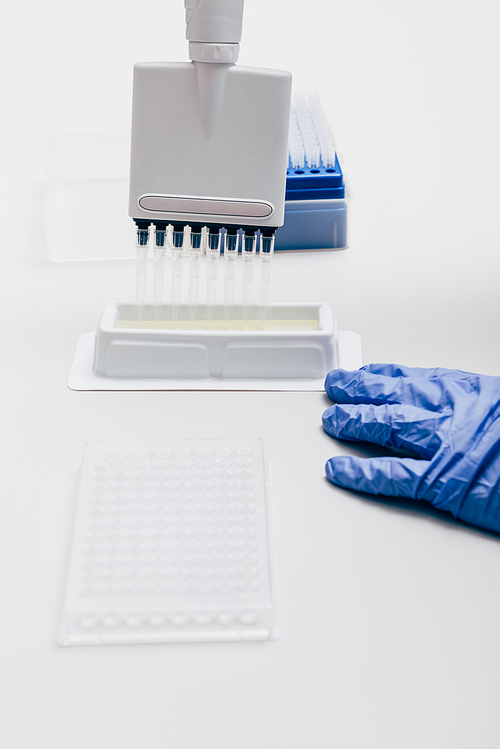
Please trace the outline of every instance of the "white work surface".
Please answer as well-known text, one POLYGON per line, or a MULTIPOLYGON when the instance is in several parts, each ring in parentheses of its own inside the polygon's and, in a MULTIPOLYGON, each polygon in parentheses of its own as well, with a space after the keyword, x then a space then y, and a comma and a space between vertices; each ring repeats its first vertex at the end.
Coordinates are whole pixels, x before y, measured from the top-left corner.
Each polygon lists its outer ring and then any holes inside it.
MULTIPOLYGON (((494 749, 500 745, 500 538, 468 527, 417 503, 370 499, 335 488, 323 476, 326 459, 358 449, 334 441, 321 430, 321 414, 330 402, 321 393, 127 392, 72 392, 65 387, 78 335, 94 329, 105 301, 132 299, 135 272, 131 263, 50 264, 45 258, 42 207, 48 137, 55 132, 127 129, 129 121, 133 61, 187 59, 182 0, 90 0, 84 3, 26 1, 7 5, 2 17, 2 87, 1 190, 3 249, 0 276, 1 331, 2 457, 0 516, 0 747, 7 749, 195 749, 494 749), (85 441, 262 436, 270 465, 273 553, 277 587, 279 638, 271 642, 62 648, 56 645, 80 461, 85 441)), ((495 0, 345 1, 247 0, 240 63, 291 69, 297 90, 318 90, 332 124, 354 192, 351 248, 346 252, 277 256, 273 271, 272 300, 331 302, 340 328, 361 333, 366 361, 393 361, 409 365, 453 367, 500 376, 500 106, 499 4, 495 0)))

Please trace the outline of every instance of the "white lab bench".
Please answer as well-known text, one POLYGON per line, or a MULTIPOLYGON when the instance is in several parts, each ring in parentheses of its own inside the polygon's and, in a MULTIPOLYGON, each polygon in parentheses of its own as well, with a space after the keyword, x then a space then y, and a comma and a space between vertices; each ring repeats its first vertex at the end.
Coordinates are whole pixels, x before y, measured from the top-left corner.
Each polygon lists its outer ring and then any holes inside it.
MULTIPOLYGON (((324 393, 196 392, 72 392, 65 386, 79 334, 94 329, 105 301, 132 299, 135 267, 127 262, 52 264, 46 261, 41 211, 48 136, 55 131, 119 130, 128 126, 132 61, 142 59, 186 59, 181 3, 152 0, 144 21, 130 2, 73 7, 51 0, 41 6, 31 1, 8 8, 2 67, 9 112, 2 141, 3 262, 0 276, 1 332, 2 456, 0 518, 0 713, 0 745, 8 749, 161 748, 316 749, 488 749, 498 746, 500 726, 500 539, 466 526, 419 503, 369 498, 335 488, 324 477, 324 464, 331 455, 364 450, 334 441, 321 430, 321 413, 330 404, 324 393), (243 436, 262 437, 270 468, 270 506, 279 636, 275 641, 59 648, 56 644, 81 456, 85 442, 243 436), (165 26, 150 21, 172 16, 165 50, 165 26)), ((299 87, 318 89, 336 133, 354 192, 352 240, 349 251, 275 256, 272 301, 325 301, 332 305, 341 328, 361 333, 365 361, 394 361, 410 365, 456 367, 500 376, 500 225, 498 221, 500 155, 499 50, 494 35, 500 12, 492 2, 392 4, 322 2, 306 19, 303 3, 247 0, 241 63, 291 68, 299 87), (280 12, 289 12, 288 31, 275 41, 280 12), (293 44, 291 27, 304 43, 293 44)))

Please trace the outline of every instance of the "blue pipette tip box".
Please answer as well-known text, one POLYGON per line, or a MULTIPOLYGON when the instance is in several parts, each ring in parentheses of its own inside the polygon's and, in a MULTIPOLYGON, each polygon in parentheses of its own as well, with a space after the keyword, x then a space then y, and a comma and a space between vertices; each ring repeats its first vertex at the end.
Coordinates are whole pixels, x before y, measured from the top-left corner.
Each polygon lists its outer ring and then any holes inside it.
POLYGON ((323 199, 340 198, 345 198, 345 187, 342 170, 336 155, 334 167, 326 167, 321 160, 315 168, 311 167, 307 164, 300 168, 294 168, 289 158, 287 171, 285 199, 289 201, 323 199))
POLYGON ((294 169, 290 161, 288 166, 286 185, 285 218, 283 226, 277 230, 275 245, 276 251, 346 249, 349 245, 350 204, 351 195, 337 156, 334 170, 326 169, 322 163, 316 168, 310 168, 306 163, 302 169, 294 169))
POLYGON ((351 195, 336 150, 332 134, 318 95, 311 94, 295 94, 292 98, 290 119, 289 152, 286 181, 284 224, 277 230, 275 247, 277 251, 346 249, 349 245, 350 205, 351 195))

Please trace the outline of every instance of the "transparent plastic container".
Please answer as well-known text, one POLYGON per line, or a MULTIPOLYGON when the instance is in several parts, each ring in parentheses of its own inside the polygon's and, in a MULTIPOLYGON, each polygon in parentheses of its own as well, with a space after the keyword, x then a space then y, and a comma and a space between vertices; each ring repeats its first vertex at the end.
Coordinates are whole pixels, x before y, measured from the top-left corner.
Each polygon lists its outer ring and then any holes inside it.
POLYGON ((52 261, 69 261, 133 259, 135 233, 134 226, 127 213, 130 136, 128 132, 110 132, 63 133, 52 136, 50 143, 48 175, 44 208, 45 229, 48 259, 52 261))
POLYGON ((216 641, 266 640, 275 636, 274 591, 271 567, 267 466, 260 439, 183 439, 162 442, 90 443, 85 447, 59 638, 61 646, 216 641))

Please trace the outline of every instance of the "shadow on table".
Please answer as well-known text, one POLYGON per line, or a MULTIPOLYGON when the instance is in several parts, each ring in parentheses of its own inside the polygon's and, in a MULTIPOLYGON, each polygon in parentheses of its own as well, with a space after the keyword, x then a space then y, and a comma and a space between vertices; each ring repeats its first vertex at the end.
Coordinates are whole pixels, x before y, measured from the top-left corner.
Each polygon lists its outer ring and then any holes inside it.
MULTIPOLYGON (((391 512, 403 512, 410 513, 448 524, 469 532, 477 533, 499 541, 500 534, 470 525, 453 517, 451 513, 437 509, 425 500, 416 500, 399 497, 392 497, 381 495, 373 495, 340 487, 335 485, 337 489, 345 492, 365 502, 374 503, 391 512)), ((339 445, 345 448, 346 454, 369 458, 373 457, 396 456, 418 458, 419 456, 408 451, 388 449, 369 443, 357 443, 331 438, 339 445)))

